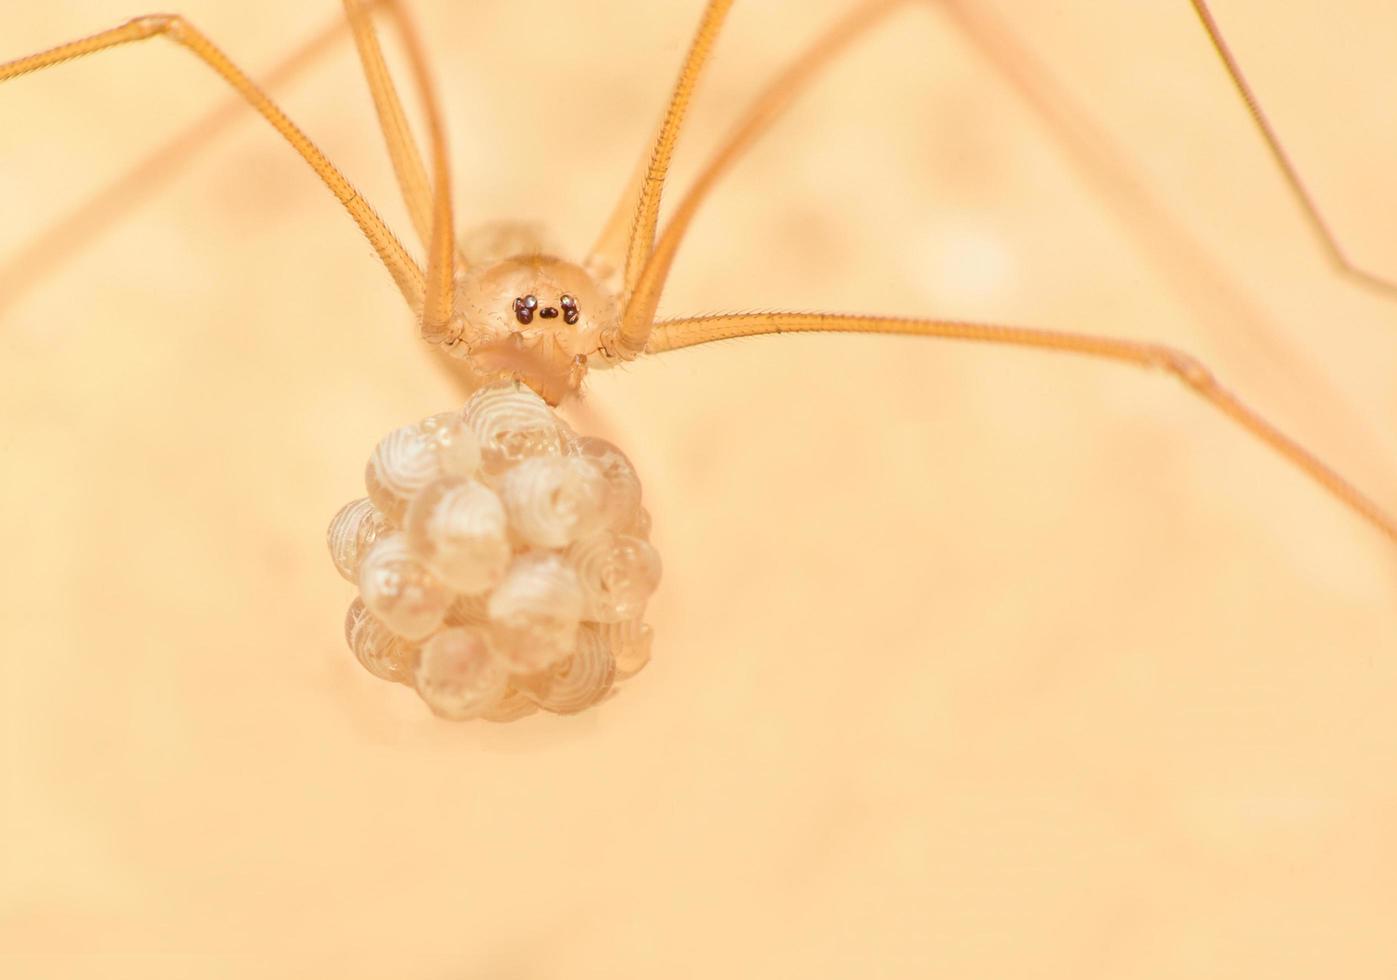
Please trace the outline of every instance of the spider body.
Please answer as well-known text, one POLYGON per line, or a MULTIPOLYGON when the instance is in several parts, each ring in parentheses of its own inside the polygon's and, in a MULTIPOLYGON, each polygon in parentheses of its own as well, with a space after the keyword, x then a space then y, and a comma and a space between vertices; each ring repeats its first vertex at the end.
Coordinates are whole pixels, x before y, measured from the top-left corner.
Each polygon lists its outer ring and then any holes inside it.
MULTIPOLYGON (((386 428, 462 402, 409 334, 394 287, 300 163, 253 118, 100 251, 5 318, 4 415, 5 668, 14 779, 6 953, 34 952, 84 973, 95 951, 179 969, 373 977, 409 972, 556 975, 584 962, 617 975, 902 975, 1221 976, 1238 963, 1273 976, 1384 976, 1390 945, 1393 588, 1387 542, 1170 383, 1081 361, 866 337, 757 339, 592 375, 590 394, 645 477, 668 567, 654 606, 660 640, 640 687, 601 712, 504 728, 437 724, 407 690, 378 683, 346 654, 336 625, 347 587, 327 570, 319 533, 386 428)), ((1350 449, 1309 388, 1277 383, 1230 347, 1229 323, 1197 322, 1097 220, 1094 192, 1058 171, 1033 120, 931 20, 879 35, 713 198, 679 265, 665 310, 794 306, 916 314, 938 309, 1165 338, 1197 352, 1264 405, 1278 404, 1380 490, 1382 455, 1350 449)), ((1015 6, 1065 77, 1077 72, 1110 121, 1272 307, 1295 349, 1324 362, 1367 416, 1390 419, 1391 311, 1330 281, 1249 139, 1186 11, 1164 4, 1015 6)), ((455 125, 466 214, 549 215, 570 241, 590 235, 601 213, 579 190, 622 181, 690 28, 670 4, 424 4, 455 125), (543 11, 529 62, 510 44, 543 11), (549 156, 562 117, 569 166, 549 156), (615 52, 613 76, 591 69, 598 52, 615 52)), ((131 51, 0 90, 16 163, 0 172, 10 244, 23 243, 88 185, 145 152, 175 106, 191 114, 221 91, 178 55, 131 51), (146 76, 103 85, 118 62, 146 76)), ((285 92, 288 106, 380 203, 392 195, 351 53, 285 92)), ((841 15, 844 3, 747 4, 743 29, 725 38, 717 95, 758 84, 788 17, 841 15)), ((308 5, 186 3, 194 21, 255 66, 272 64, 285 43, 265 26, 284 14, 306 33, 321 19, 308 5)), ((1332 20, 1267 29, 1304 6, 1262 4, 1231 29, 1250 63, 1274 55, 1304 90, 1293 52, 1333 58, 1332 20)), ((118 21, 129 4, 9 10, 9 55, 118 21)), ((1311 165, 1348 177, 1384 149, 1373 124, 1346 159, 1321 146, 1311 165)), ((1288 131, 1309 138, 1346 114, 1320 96, 1295 100, 1288 131)), ((1357 213, 1377 244, 1391 236, 1377 196, 1393 169, 1374 167, 1357 213)), ((722 138, 714 113, 697 115, 686 153, 722 138)), ((1381 45, 1385 3, 1351 15, 1381 45)))
POLYGON ((609 359, 601 338, 619 327, 619 311, 614 294, 579 265, 539 251, 497 258, 487 257, 456 274, 456 315, 441 346, 449 355, 461 359, 471 389, 500 379, 525 382, 554 406, 565 396, 579 394, 589 365, 609 359))

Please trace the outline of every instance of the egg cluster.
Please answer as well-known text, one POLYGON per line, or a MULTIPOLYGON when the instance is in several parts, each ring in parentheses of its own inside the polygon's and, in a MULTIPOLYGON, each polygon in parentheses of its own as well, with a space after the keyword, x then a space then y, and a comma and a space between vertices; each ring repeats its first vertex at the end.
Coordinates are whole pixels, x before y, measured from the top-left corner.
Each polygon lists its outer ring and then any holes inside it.
POLYGON ((649 541, 649 515, 641 505, 641 485, 629 460, 613 443, 578 435, 527 387, 506 382, 478 390, 461 411, 440 414, 392 432, 376 446, 365 471, 367 495, 338 511, 327 532, 331 556, 340 574, 360 589, 346 616, 346 641, 361 664, 377 677, 413 686, 435 714, 450 719, 514 720, 538 709, 573 714, 599 702, 646 664, 653 636, 641 615, 660 578, 660 558, 649 541))

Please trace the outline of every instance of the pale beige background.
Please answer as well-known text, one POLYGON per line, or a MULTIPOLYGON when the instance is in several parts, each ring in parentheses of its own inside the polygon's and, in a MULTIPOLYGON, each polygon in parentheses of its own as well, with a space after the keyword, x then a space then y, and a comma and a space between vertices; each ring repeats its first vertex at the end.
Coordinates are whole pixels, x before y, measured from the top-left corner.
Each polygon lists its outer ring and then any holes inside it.
MULTIPOLYGON (((774 338, 676 354, 594 380, 590 402, 641 468, 666 564, 654 665, 599 715, 498 727, 447 725, 352 663, 339 632, 350 589, 331 569, 321 535, 381 433, 457 401, 419 349, 392 285, 332 201, 263 125, 244 121, 131 220, 0 310, 0 672, 4 744, 0 852, 0 969, 6 976, 275 977, 1391 977, 1397 970, 1397 587, 1393 546, 1168 380, 1066 359, 892 339, 774 338)), ((1243 324, 1200 289, 1176 293, 1026 113, 940 16, 909 9, 845 60, 720 190, 682 253, 666 311, 787 307, 980 317, 1157 338, 1185 346, 1386 502, 1397 507, 1397 305, 1368 297, 1328 273, 1182 2, 1017 4, 1017 24, 1261 317, 1243 324)), ((661 106, 700 3, 423 0, 452 135, 462 223, 513 216, 547 220, 572 251, 589 243, 661 106)), ((1346 241, 1369 264, 1397 274, 1392 4, 1218 0, 1218 13, 1346 241)), ((0 257, 15 249, 225 94, 182 53, 147 45, 0 88, 0 257)), ((682 181, 767 71, 845 6, 844 0, 740 2, 675 165, 682 181)), ((284 93, 286 106, 406 232, 348 46, 284 93)), ((331 1, 183 0, 178 5, 251 69, 266 65, 334 12, 331 1)), ((68 0, 0 10, 0 58, 31 50, 140 12, 125 0, 68 0)))

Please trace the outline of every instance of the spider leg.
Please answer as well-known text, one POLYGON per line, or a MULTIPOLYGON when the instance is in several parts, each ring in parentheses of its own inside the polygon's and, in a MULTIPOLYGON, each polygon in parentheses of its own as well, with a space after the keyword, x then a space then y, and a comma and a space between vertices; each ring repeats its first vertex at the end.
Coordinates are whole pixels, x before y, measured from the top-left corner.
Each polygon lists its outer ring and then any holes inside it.
POLYGON ((939 8, 1020 99, 1037 115, 1064 155, 1109 206, 1138 245, 1143 256, 1169 278, 1176 293, 1188 302, 1200 319, 1210 324, 1220 343, 1238 346, 1233 359, 1263 363, 1279 373, 1288 389, 1312 393, 1306 410, 1357 437, 1372 441, 1370 416, 1354 410, 1346 391, 1335 386, 1311 361, 1285 342, 1262 308, 1219 268, 1216 258, 1181 222, 1133 166, 1129 156, 1052 75, 1023 39, 1016 37, 1013 23, 997 16, 980 0, 923 0, 928 8, 939 8))
POLYGON ((133 19, 123 25, 0 65, 0 82, 120 45, 163 37, 187 49, 227 82, 272 125, 318 175, 352 217, 385 265, 408 304, 415 310, 422 308, 424 293, 423 273, 394 235, 343 174, 264 92, 205 36, 179 15, 150 15, 133 19))
POLYGON ((645 353, 658 353, 725 339, 792 332, 839 332, 898 335, 967 340, 998 345, 1077 354, 1171 373, 1201 398, 1279 454, 1396 543, 1397 521, 1308 449, 1284 433, 1218 382, 1210 370, 1193 356, 1163 344, 1069 332, 969 322, 814 313, 770 313, 717 315, 666 320, 655 324, 645 353))
POLYGON ((1323 214, 1281 141, 1223 36, 1205 0, 1189 0, 1228 75, 1232 86, 1245 104, 1249 114, 1314 234, 1336 270, 1361 286, 1393 299, 1397 299, 1397 281, 1368 271, 1358 266, 1351 260, 1323 214))
POLYGON ((723 144, 709 159, 674 212, 654 248, 625 307, 623 331, 641 337, 648 324, 652 322, 672 264, 690 223, 712 187, 736 162, 758 140, 824 68, 858 38, 906 0, 864 0, 816 40, 755 98, 723 144))
POLYGON ((431 195, 428 202, 426 178, 394 87, 383 60, 365 0, 343 0, 352 27, 398 177, 415 223, 429 250, 421 318, 421 336, 431 344, 450 343, 460 331, 452 322, 454 315, 456 249, 449 163, 442 115, 423 46, 406 11, 397 0, 383 0, 392 16, 407 52, 416 87, 425 109, 432 163, 431 195))
MULTIPOLYGON (((676 143, 695 87, 722 26, 733 0, 708 0, 702 17, 672 94, 643 178, 640 183, 625 263, 623 302, 632 293, 652 252, 662 192, 676 143)), ((619 353, 630 358, 643 351, 648 324, 641 329, 629 328, 624 321, 617 337, 613 339, 619 353)))
MULTIPOLYGON (((371 3, 366 0, 344 0, 345 16, 354 36, 362 68, 367 81, 395 174, 412 221, 420 241, 426 246, 431 240, 433 201, 431 186, 417 143, 413 137, 394 83, 388 70, 370 14, 371 3)), ((387 6, 399 25, 403 25, 402 12, 395 0, 378 0, 387 6)), ((409 56, 416 62, 422 53, 417 45, 408 45, 409 56)))
MULTIPOLYGON (((106 185, 28 243, 0 269, 0 311, 38 283, 77 250, 109 228, 177 175, 185 163, 241 116, 248 106, 245 99, 235 94, 121 176, 106 185)), ((338 17, 258 78, 264 91, 290 82, 326 53, 348 31, 345 19, 338 17)))

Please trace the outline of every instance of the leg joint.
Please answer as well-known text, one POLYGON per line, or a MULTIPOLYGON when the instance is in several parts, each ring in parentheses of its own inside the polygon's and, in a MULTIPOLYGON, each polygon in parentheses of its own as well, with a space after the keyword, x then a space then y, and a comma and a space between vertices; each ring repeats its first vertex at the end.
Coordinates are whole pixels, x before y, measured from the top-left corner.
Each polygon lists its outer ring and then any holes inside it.
POLYGON ((1191 354, 1166 346, 1159 346, 1154 353, 1153 364, 1173 374, 1190 387, 1201 392, 1215 390, 1218 386, 1212 371, 1191 354))
POLYGON ((185 38, 192 28, 182 16, 177 14, 152 14, 135 18, 128 22, 128 27, 137 32, 139 38, 147 38, 162 34, 170 35, 176 38, 185 38))

